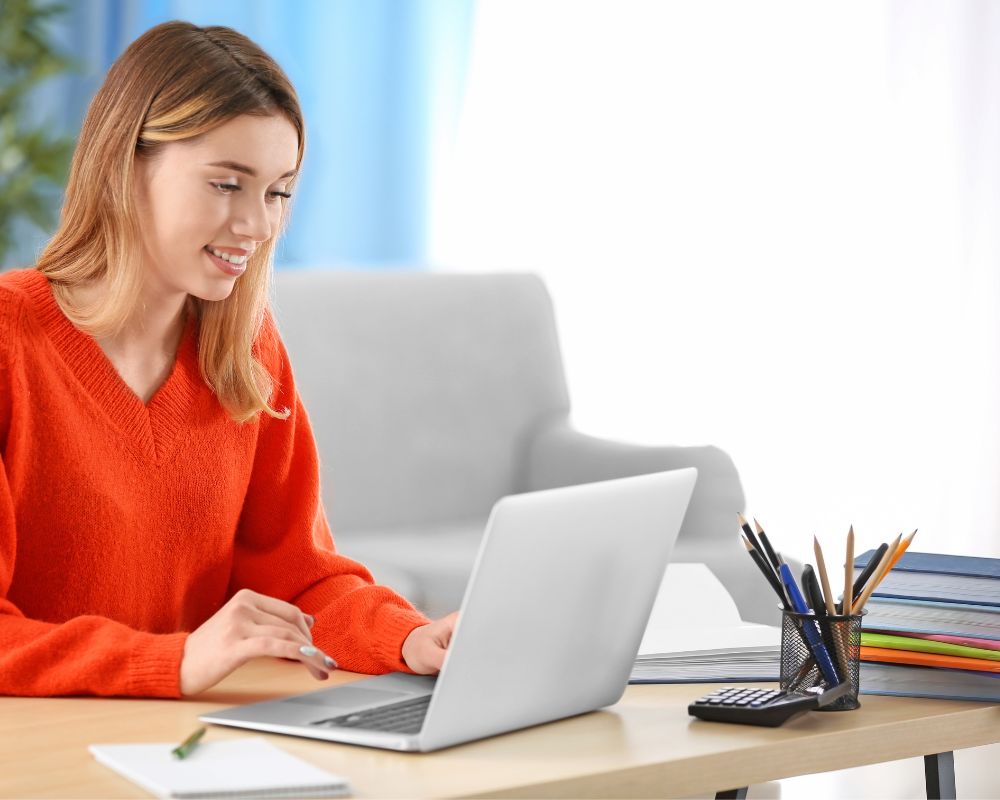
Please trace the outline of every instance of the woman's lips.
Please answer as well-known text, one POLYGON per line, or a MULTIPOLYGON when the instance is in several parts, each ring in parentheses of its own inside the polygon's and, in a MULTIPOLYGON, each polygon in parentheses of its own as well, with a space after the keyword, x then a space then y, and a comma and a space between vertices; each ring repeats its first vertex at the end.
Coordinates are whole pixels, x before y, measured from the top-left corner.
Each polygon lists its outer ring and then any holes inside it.
POLYGON ((246 269, 246 262, 240 265, 234 264, 219 258, 209 251, 207 247, 203 249, 206 255, 221 271, 230 276, 237 277, 242 275, 246 269))

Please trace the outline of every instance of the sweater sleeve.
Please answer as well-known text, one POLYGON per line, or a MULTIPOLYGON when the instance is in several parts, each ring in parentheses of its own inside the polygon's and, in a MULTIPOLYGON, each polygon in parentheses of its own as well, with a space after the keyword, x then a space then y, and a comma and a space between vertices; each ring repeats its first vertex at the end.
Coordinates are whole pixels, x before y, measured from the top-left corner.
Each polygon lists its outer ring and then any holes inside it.
MULTIPOLYGON (((30 619, 7 597, 16 567, 18 529, 7 469, 0 455, 0 694, 26 696, 83 695, 162 697, 175 698, 180 696, 179 675, 186 634, 155 634, 137 631, 110 619, 94 615, 79 616, 58 624, 30 619)), ((5 364, 0 364, 0 453, 6 450, 11 414, 11 376, 5 364)))
POLYGON ((297 392, 287 353, 269 316, 259 342, 260 357, 276 383, 271 400, 273 409, 289 409, 288 419, 277 419, 261 413, 254 463, 238 531, 230 591, 246 588, 290 602, 317 619, 312 632, 315 643, 347 670, 371 674, 409 670, 401 656, 402 645, 411 630, 430 621, 390 588, 375 584, 369 571, 362 565, 337 553, 320 498, 318 454, 307 413, 297 392))

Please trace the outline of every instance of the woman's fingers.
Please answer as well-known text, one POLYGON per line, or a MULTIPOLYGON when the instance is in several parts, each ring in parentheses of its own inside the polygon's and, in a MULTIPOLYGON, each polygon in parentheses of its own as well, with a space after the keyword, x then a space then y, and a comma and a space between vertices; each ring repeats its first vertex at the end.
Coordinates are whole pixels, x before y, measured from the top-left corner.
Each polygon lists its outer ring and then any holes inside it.
POLYGON ((265 635, 260 628, 261 635, 245 639, 240 644, 241 655, 246 659, 263 656, 268 656, 298 661, 304 664, 317 679, 324 680, 328 677, 330 670, 337 666, 330 658, 331 666, 327 666, 326 660, 328 657, 312 645, 302 644, 300 640, 289 638, 280 630, 274 635, 265 635))
POLYGON ((280 619, 287 623, 292 625, 299 629, 307 639, 312 640, 310 627, 306 620, 306 615, 294 605, 281 600, 257 593, 250 593, 253 595, 250 599, 253 606, 257 609, 280 619))
POLYGON ((253 628, 251 635, 276 639, 292 642, 298 647, 298 655, 294 657, 323 671, 327 671, 337 667, 336 662, 326 654, 312 644, 311 640, 304 639, 298 631, 284 626, 266 625, 258 625, 253 628))

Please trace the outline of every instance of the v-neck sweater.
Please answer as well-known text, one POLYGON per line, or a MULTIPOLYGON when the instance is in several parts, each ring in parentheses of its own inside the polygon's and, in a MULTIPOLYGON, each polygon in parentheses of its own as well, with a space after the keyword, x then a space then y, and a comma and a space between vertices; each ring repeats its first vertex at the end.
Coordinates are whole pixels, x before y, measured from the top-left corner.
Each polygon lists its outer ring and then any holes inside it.
POLYGON ((366 567, 336 552, 320 498, 318 457, 308 417, 297 392, 289 359, 270 314, 257 341, 256 355, 275 380, 272 407, 291 411, 285 420, 263 414, 245 423, 234 422, 201 376, 198 363, 198 325, 192 318, 186 325, 171 374, 146 404, 130 389, 94 339, 74 326, 56 302, 46 277, 33 268, 0 274, 0 695, 77 695, 180 697, 179 674, 186 637, 243 588, 288 601, 314 617, 313 642, 346 669, 369 674, 408 670, 400 651, 407 634, 428 620, 388 587, 376 585, 366 567))

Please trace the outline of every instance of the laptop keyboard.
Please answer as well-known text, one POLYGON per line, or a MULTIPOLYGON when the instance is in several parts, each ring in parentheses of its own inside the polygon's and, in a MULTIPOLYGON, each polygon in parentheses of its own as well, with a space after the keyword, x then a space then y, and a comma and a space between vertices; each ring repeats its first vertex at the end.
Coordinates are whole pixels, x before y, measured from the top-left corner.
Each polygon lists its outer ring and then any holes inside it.
POLYGON ((415 734, 420 731, 431 699, 431 694, 417 698, 318 721, 311 724, 318 726, 356 728, 397 733, 415 734))

